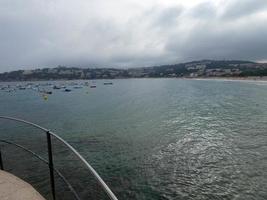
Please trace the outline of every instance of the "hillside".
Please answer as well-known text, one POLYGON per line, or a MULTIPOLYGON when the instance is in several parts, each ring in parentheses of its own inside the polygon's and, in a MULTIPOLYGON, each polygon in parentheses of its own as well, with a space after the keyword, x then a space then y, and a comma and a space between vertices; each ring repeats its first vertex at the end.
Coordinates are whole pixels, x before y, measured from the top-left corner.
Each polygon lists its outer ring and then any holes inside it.
POLYGON ((244 61, 230 60, 228 61, 202 60, 200 61, 196 61, 171 65, 166 65, 149 67, 137 68, 124 69, 106 68, 73 68, 61 66, 54 68, 48 68, 28 70, 21 70, 9 72, 1 73, 0 76, 0 81, 23 81, 46 80, 61 80, 84 79, 104 79, 127 78, 161 77, 189 77, 193 78, 198 77, 235 77, 258 76, 267 76, 267 63, 257 63, 249 61, 244 61))

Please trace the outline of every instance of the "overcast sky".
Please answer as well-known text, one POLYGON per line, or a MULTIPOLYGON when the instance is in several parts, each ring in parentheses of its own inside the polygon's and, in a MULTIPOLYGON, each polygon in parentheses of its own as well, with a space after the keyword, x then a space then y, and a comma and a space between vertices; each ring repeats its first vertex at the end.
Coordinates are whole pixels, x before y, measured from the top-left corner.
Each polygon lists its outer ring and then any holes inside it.
POLYGON ((84 67, 134 67, 167 64, 202 59, 241 59, 259 61, 267 61, 267 0, 0 0, 0 72, 18 69, 27 69, 41 67, 54 67, 61 65, 84 67))

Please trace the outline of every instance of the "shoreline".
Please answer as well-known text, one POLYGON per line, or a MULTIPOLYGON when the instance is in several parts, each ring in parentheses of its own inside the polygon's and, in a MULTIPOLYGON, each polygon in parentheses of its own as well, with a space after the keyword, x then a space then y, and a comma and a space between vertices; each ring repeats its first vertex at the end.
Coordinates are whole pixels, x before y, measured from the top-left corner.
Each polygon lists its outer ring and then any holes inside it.
POLYGON ((195 80, 209 80, 226 81, 244 81, 248 82, 246 81, 253 82, 267 82, 267 78, 266 76, 264 77, 200 77, 190 78, 186 78, 184 79, 195 80))
POLYGON ((192 80, 212 80, 231 81, 249 81, 262 82, 266 82, 267 80, 267 76, 260 77, 256 76, 252 76, 248 77, 139 77, 123 78, 105 79, 64 79, 46 80, 16 80, 4 81, 0 80, 0 83, 17 82, 41 82, 60 81, 87 81, 106 80, 117 80, 136 79, 173 79, 192 80))

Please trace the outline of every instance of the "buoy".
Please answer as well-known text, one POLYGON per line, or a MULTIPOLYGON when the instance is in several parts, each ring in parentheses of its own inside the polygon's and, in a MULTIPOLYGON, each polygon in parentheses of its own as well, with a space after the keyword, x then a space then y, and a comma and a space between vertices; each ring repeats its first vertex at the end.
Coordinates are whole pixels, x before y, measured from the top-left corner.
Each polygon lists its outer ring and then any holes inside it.
POLYGON ((47 95, 43 95, 43 98, 45 101, 48 100, 48 96, 47 95))

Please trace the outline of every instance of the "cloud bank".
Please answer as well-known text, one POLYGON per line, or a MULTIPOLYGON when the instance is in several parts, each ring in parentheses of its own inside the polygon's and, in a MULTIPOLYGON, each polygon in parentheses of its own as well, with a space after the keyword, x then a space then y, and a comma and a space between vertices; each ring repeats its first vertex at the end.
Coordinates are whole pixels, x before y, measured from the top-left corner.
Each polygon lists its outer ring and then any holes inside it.
POLYGON ((261 0, 186 0, 145 0, 141 1, 131 0, 92 0, 88 1, 80 0, 29 0, 25 1, 17 0, 0 0, 0 71, 7 71, 26 68, 53 67, 60 65, 83 67, 138 67, 180 62, 201 59, 241 59, 259 61, 267 60, 267 25, 267 0, 261 0))

